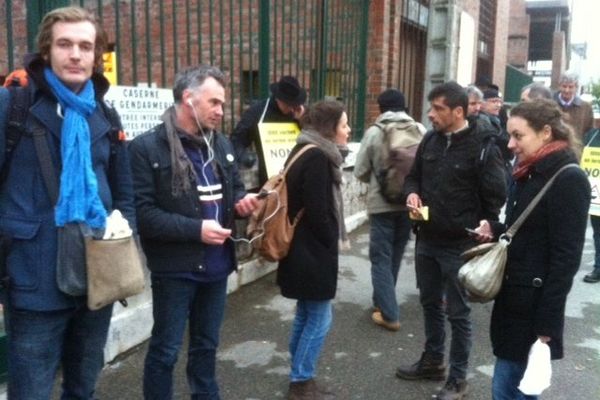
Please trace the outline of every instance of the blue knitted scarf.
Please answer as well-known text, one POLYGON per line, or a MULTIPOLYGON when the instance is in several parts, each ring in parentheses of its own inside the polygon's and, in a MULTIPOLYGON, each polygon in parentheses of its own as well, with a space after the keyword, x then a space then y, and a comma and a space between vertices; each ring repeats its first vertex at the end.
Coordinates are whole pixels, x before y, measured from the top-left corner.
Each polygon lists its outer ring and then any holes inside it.
POLYGON ((93 228, 105 228, 107 214, 99 196, 97 178, 92 168, 90 131, 88 123, 86 118, 92 114, 96 108, 95 93, 91 80, 87 81, 80 93, 74 93, 61 82, 51 69, 45 68, 44 73, 46 80, 62 107, 64 118, 61 130, 61 151, 62 167, 59 198, 55 210, 55 222, 57 226, 63 226, 67 223, 74 222, 83 222, 93 228))

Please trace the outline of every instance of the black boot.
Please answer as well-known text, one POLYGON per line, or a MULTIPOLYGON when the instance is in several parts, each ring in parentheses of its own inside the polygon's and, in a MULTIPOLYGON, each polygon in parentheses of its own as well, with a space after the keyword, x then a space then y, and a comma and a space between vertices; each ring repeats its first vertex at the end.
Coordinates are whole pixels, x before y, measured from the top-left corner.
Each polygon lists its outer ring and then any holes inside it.
POLYGON ((437 356, 424 352, 419 361, 409 366, 401 366, 396 369, 396 376, 399 378, 409 380, 418 380, 422 379, 437 380, 443 380, 446 378, 445 373, 446 368, 443 362, 443 356, 437 356))
POLYGON ((592 271, 584 276, 583 281, 589 283, 595 283, 600 282, 600 268, 594 268, 592 271))

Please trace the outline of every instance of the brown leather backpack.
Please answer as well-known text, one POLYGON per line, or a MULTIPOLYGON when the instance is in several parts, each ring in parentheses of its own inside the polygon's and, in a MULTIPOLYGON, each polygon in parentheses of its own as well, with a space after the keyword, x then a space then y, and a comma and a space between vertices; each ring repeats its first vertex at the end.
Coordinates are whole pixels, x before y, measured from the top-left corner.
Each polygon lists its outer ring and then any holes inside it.
POLYGON ((247 229, 247 236, 254 249, 264 258, 269 261, 279 261, 288 254, 290 245, 293 238, 295 228, 304 211, 300 210, 292 223, 288 217, 288 197, 286 177, 286 173, 293 164, 305 151, 317 146, 309 144, 298 151, 281 172, 268 179, 259 192, 259 197, 264 199, 250 217, 247 229))

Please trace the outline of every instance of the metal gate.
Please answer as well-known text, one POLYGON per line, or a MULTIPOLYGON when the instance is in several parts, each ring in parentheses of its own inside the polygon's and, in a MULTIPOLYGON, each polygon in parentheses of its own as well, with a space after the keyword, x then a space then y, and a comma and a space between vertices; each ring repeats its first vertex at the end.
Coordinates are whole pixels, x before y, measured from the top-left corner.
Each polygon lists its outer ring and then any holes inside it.
POLYGON ((0 77, 18 67, 25 53, 34 50, 34 39, 41 17, 50 9, 70 4, 82 6, 95 13, 101 20, 108 34, 111 47, 116 53, 116 67, 118 83, 122 85, 144 84, 170 88, 175 72, 184 66, 200 63, 219 65, 228 75, 227 97, 228 101, 223 131, 230 132, 242 112, 252 100, 268 96, 268 85, 283 75, 295 75, 308 91, 311 102, 324 98, 338 98, 346 104, 355 133, 360 136, 364 122, 364 105, 366 82, 366 55, 369 0, 175 0, 171 1, 133 0, 80 0, 76 1, 56 0, 35 1, 27 0, 7 0, 0 4, 0 19, 5 20, 5 29, 0 29, 0 42, 8 45, 0 47, 0 77))

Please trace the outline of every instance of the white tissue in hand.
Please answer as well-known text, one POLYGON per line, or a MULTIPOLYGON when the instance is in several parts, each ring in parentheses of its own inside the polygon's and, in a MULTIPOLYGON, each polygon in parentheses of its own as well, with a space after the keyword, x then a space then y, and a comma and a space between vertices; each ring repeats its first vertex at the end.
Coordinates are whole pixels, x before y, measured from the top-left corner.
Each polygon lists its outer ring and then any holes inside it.
POLYGON ((128 221, 124 218, 119 210, 114 210, 108 217, 107 216, 105 234, 104 232, 103 240, 118 239, 126 238, 132 236, 132 230, 130 229, 128 221))
POLYGON ((550 386, 552 373, 551 362, 551 355, 549 346, 538 339, 532 346, 529 353, 527 366, 522 379, 520 382, 518 389, 525 394, 528 395, 538 396, 544 390, 550 386))

